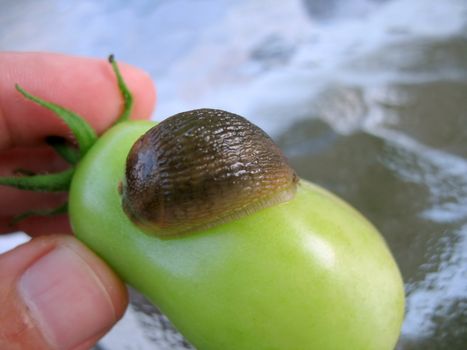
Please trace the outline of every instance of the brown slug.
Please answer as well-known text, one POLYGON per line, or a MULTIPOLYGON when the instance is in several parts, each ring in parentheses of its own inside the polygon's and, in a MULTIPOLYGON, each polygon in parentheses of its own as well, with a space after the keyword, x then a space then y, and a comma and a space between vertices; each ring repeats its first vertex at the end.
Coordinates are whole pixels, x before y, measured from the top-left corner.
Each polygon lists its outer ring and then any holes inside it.
POLYGON ((177 114, 166 119, 149 130, 135 142, 127 158, 125 177, 122 186, 122 203, 124 211, 131 220, 146 231, 159 236, 171 236, 215 225, 291 199, 295 193, 298 177, 280 150, 265 132, 242 117, 225 111, 213 109, 198 109, 177 114))

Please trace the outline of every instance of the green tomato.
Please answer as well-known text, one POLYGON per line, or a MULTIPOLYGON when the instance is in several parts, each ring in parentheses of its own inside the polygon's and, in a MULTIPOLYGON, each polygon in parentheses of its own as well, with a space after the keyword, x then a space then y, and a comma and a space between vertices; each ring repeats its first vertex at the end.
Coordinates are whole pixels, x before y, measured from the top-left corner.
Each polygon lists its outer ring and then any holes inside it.
POLYGON ((118 189, 124 173, 126 157, 135 140, 155 124, 150 122, 121 122, 98 140, 79 163, 71 185, 69 211, 73 229, 78 238, 100 255, 126 281, 159 306, 186 338, 200 350, 240 350, 373 349, 378 350, 393 349, 398 338, 403 317, 404 305, 403 285, 398 268, 383 239, 371 224, 348 205, 328 192, 303 180, 299 184, 295 199, 202 231, 171 239, 162 239, 144 233, 129 220, 122 209, 118 189))

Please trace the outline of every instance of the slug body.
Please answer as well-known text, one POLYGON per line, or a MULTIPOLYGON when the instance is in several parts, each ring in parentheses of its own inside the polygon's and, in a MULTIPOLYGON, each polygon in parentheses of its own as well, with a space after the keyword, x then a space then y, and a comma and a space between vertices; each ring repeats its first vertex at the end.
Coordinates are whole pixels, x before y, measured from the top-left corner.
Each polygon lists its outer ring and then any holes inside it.
POLYGON ((174 235, 215 225, 291 199, 294 195, 298 178, 280 150, 266 133, 242 117, 228 112, 212 109, 200 109, 174 115, 152 128, 135 143, 128 156, 126 166, 126 173, 122 191, 122 202, 124 210, 131 220, 139 226, 159 236, 174 235))

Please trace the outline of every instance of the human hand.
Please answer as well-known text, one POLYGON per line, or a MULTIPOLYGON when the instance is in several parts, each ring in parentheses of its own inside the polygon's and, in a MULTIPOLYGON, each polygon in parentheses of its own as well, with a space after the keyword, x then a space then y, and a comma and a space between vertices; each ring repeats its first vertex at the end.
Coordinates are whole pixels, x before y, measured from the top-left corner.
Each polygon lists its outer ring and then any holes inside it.
MULTIPOLYGON (((66 194, 51 194, 27 192, 0 186, 0 234, 21 230, 36 238, 21 246, 0 256, 0 349, 89 349, 122 316, 127 304, 127 293, 124 285, 104 262, 73 237, 62 234, 71 232, 66 214, 50 217, 30 217, 11 227, 12 218, 26 211, 55 208, 66 201, 66 194)), ((16 83, 35 95, 75 111, 84 116, 99 134, 109 127, 119 114, 121 97, 112 70, 106 61, 52 54, 34 53, 0 53, 0 176, 13 175, 15 169, 26 169, 36 172, 57 172, 67 166, 44 141, 48 135, 71 137, 65 124, 48 111, 23 98, 15 89, 16 83)), ((146 119, 150 116, 155 100, 155 91, 150 79, 144 72, 124 64, 119 64, 123 76, 134 96, 133 116, 146 119)))

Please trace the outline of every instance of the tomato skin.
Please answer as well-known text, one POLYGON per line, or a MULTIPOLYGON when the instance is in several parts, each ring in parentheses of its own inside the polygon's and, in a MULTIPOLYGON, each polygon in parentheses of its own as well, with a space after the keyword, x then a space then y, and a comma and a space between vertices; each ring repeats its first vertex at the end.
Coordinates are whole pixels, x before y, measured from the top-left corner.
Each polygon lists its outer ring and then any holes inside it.
POLYGON ((155 124, 151 122, 126 122, 113 127, 93 147, 79 164, 71 186, 69 210, 75 235, 103 258, 123 279, 140 291, 163 310, 179 330, 200 350, 240 350, 373 349, 378 350, 393 349, 399 335, 404 309, 404 291, 399 271, 384 241, 372 225, 351 207, 325 190, 302 180, 293 200, 240 219, 180 238, 162 239, 145 234, 132 224, 122 211, 118 189, 123 173, 127 153, 136 139, 155 124))

